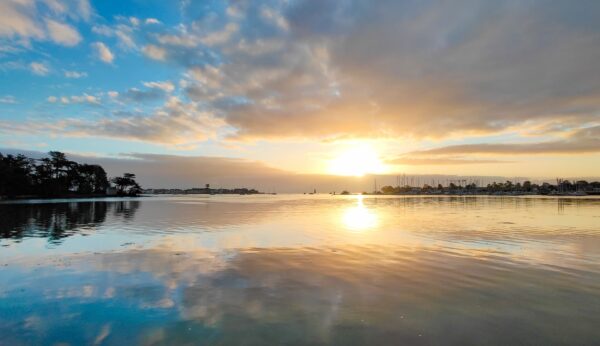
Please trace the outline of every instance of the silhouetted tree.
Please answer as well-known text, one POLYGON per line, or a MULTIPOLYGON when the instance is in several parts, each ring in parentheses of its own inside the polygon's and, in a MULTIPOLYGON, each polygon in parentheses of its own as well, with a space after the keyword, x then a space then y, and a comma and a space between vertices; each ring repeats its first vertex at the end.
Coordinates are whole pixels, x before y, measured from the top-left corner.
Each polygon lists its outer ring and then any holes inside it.
POLYGON ((135 181, 136 175, 131 173, 124 173, 123 177, 115 177, 110 180, 115 186, 119 195, 136 195, 141 192, 141 188, 137 182, 135 181))
MULTIPOLYGON (((106 171, 99 165, 80 164, 69 160, 63 152, 51 151, 48 157, 36 160, 20 155, 4 155, 0 153, 0 196, 16 197, 26 195, 49 196, 60 196, 76 194, 104 194, 109 186, 106 171)), ((142 190, 135 180, 135 174, 126 173, 119 182, 121 194, 134 195, 142 190)))
POLYGON ((109 185, 106 173, 102 167, 98 165, 92 165, 84 164, 78 166, 77 171, 77 192, 87 194, 93 193, 97 194, 101 193, 105 193, 109 185))
POLYGON ((12 197, 21 194, 26 194, 31 193, 33 181, 32 174, 34 170, 34 164, 32 160, 22 155, 15 156, 11 155, 3 156, 0 152, 0 195, 6 195, 12 197))

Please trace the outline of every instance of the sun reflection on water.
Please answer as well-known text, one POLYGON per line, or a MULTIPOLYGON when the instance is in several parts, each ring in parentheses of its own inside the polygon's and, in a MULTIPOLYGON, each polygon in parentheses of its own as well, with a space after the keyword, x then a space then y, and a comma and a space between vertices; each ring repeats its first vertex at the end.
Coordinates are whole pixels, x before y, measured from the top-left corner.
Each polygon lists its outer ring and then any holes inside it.
POLYGON ((363 199, 365 198, 362 196, 357 196, 357 205, 349 208, 345 210, 343 214, 342 221, 346 228, 355 231, 362 231, 370 229, 377 227, 378 223, 378 218, 377 214, 373 211, 364 206, 363 199))

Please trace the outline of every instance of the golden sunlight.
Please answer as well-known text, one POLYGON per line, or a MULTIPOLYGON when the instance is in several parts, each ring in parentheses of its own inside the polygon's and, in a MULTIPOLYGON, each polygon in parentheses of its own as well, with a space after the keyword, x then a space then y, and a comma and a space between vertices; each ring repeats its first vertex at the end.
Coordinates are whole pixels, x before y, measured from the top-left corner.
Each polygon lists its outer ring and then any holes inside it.
POLYGON ((361 231, 372 228, 376 227, 378 223, 378 219, 376 214, 372 211, 365 207, 363 203, 363 196, 358 196, 357 205, 346 210, 343 215, 342 219, 343 223, 348 229, 356 231, 361 231))
POLYGON ((329 162, 329 171, 331 174, 347 176, 355 176, 359 177, 371 173, 383 173, 386 171, 385 166, 380 159, 378 154, 370 145, 364 144, 359 144, 346 149, 339 154, 329 162))

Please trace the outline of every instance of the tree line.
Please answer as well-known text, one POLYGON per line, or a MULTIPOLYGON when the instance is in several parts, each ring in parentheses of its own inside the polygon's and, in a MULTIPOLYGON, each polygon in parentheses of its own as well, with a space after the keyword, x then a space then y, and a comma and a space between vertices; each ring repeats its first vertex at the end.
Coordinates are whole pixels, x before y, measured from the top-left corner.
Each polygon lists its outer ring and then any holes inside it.
POLYGON ((526 194, 537 194, 546 195, 556 193, 569 193, 596 194, 600 193, 600 182, 590 182, 583 180, 573 181, 558 179, 556 184, 545 183, 537 184, 527 181, 514 183, 509 181, 499 183, 495 182, 484 186, 478 186, 474 183, 462 185, 451 183, 447 186, 443 186, 439 183, 437 187, 425 183, 423 187, 399 186, 384 186, 376 193, 385 194, 429 193, 434 194, 459 192, 462 193, 497 194, 519 193, 526 194))
POLYGON ((0 152, 0 196, 11 198, 22 196, 57 197, 113 194, 121 196, 135 196, 141 192, 141 188, 135 180, 135 174, 127 173, 120 177, 108 178, 106 172, 102 166, 93 164, 82 164, 69 160, 64 153, 57 151, 50 151, 47 158, 35 159, 22 155, 4 155, 0 152))

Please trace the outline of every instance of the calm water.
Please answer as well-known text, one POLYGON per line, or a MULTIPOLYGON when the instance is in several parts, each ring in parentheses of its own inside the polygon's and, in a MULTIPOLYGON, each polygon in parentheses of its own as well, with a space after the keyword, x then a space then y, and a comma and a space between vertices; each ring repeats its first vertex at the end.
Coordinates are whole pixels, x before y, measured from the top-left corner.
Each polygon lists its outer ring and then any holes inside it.
POLYGON ((478 344, 505 345, 528 344, 598 345, 600 341, 600 199, 564 199, 489 197, 412 197, 257 196, 197 197, 152 197, 128 200, 60 201, 0 205, 0 345, 43 344, 165 345, 182 344, 255 345, 278 344, 397 345, 478 344))

